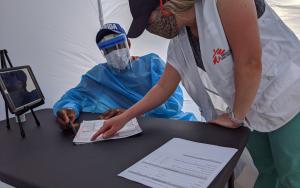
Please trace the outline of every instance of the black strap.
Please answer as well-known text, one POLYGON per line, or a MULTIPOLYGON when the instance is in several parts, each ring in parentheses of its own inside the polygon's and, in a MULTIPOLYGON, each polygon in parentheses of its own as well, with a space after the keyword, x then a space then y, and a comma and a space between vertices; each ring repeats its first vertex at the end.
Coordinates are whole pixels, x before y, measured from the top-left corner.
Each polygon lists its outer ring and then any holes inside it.
POLYGON ((263 14, 265 11, 265 9, 266 5, 264 0, 254 0, 255 2, 257 14, 257 18, 260 18, 263 14))

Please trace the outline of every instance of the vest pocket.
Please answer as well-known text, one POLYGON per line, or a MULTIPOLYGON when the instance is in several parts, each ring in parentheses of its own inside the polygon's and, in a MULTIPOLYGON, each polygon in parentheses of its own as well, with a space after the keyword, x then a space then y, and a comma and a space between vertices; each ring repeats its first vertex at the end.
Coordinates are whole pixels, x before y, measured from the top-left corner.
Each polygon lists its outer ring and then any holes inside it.
MULTIPOLYGON (((280 110, 281 106, 279 106, 277 101, 282 100, 286 100, 282 98, 285 97, 289 98, 289 91, 293 85, 297 82, 299 82, 300 76, 300 67, 298 67, 295 63, 291 63, 287 70, 283 72, 273 79, 270 85, 264 90, 259 98, 256 103, 256 111, 264 113, 264 112, 280 110), (284 95, 282 94, 285 93, 284 95)), ((295 90, 299 90, 299 88, 295 88, 295 90)))
POLYGON ((278 65, 279 67, 281 63, 282 64, 285 62, 279 62, 278 60, 278 56, 280 53, 280 48, 275 42, 271 41, 267 42, 262 48, 263 48, 262 57, 262 72, 261 79, 258 91, 257 93, 260 94, 269 86, 274 79, 279 73, 278 65))

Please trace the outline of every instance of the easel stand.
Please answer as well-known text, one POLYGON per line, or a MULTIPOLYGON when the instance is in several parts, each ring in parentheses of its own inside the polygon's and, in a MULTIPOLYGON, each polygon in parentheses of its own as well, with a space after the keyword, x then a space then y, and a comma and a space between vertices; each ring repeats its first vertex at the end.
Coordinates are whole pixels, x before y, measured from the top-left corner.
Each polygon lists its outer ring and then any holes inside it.
MULTIPOLYGON (((1 50, 0 52, 1 62, 1 69, 3 69, 8 68, 7 63, 8 61, 8 63, 11 69, 13 67, 9 58, 7 54, 7 50, 3 49, 5 50, 1 50), (7 62, 6 61, 7 59, 7 62)), ((4 99, 5 105, 6 119, 7 129, 10 130, 10 128, 9 115, 7 102, 4 99)))
MULTIPOLYGON (((8 63, 11 69, 13 67, 8 55, 7 54, 7 50, 3 49, 5 50, 0 50, 1 64, 1 69, 4 69, 8 68, 7 63, 8 61, 8 63), (6 61, 7 59, 7 62, 6 61)), ((26 137, 21 120, 20 115, 23 115, 21 114, 15 114, 17 118, 20 131, 22 138, 24 138, 26 137)), ((6 119, 7 129, 10 130, 9 114, 7 102, 4 99, 5 105, 6 119)), ((39 127, 40 125, 40 123, 32 108, 28 109, 29 110, 30 110, 35 120, 36 125, 39 127)))
MULTIPOLYGON (((17 115, 16 115, 18 122, 18 126, 19 124, 20 131, 22 138, 25 138, 26 137, 25 132, 23 128, 23 127, 20 116, 23 114, 19 114, 17 115)), ((31 112, 34 118, 35 122, 38 127, 40 127, 40 123, 38 119, 33 110, 34 109, 30 109, 31 112)))

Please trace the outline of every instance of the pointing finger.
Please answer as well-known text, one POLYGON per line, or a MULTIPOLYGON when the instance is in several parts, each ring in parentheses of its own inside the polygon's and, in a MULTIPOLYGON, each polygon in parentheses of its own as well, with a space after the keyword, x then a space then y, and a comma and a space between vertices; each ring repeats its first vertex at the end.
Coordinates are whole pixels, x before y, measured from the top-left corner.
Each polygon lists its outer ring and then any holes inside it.
POLYGON ((103 138, 108 138, 114 135, 117 131, 115 128, 111 127, 109 130, 104 133, 103 134, 103 138))
POLYGON ((105 124, 92 136, 91 141, 93 141, 97 139, 97 137, 98 137, 103 133, 110 129, 112 127, 109 125, 105 125, 105 124))

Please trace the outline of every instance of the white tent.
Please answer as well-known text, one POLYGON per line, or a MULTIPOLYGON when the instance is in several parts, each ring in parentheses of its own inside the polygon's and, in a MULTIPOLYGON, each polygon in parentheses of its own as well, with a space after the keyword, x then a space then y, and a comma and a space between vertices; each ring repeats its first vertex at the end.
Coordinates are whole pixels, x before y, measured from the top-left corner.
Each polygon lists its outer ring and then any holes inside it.
MULTIPOLYGON (((95 43, 95 36, 100 27, 97 0, 54 0, 48 1, 42 0, 28 0, 24 1, 12 0, 1 0, 0 5, 0 49, 7 49, 12 62, 15 66, 27 64, 31 66, 46 98, 46 104, 41 108, 49 108, 57 101, 66 90, 76 85, 79 81, 82 74, 98 63, 105 62, 95 43)), ((132 41, 132 55, 141 55, 153 52, 158 54, 165 60, 168 43, 169 41, 145 32, 141 37, 132 41)), ((131 17, 127 0, 102 0, 103 10, 103 14, 105 22, 117 22, 124 26, 126 30, 128 29, 132 18, 131 17)), ((272 5, 287 23, 297 34, 300 38, 300 0, 269 0, 272 5)), ((186 94, 186 108, 192 111, 197 112, 197 107, 189 99, 186 94)), ((5 114, 3 100, 0 97, 0 119, 5 119, 5 114)))

